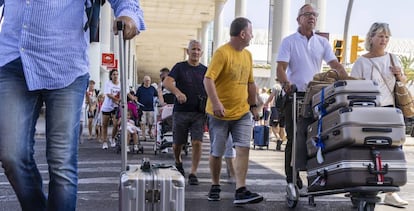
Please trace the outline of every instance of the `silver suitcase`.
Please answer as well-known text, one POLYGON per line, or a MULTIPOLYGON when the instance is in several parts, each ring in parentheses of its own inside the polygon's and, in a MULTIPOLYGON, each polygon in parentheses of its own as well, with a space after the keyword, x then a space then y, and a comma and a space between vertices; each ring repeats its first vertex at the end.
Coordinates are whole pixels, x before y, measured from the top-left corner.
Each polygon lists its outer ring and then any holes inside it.
POLYGON ((390 107, 343 107, 328 114, 322 118, 322 126, 321 134, 318 135, 318 119, 308 127, 306 146, 307 144, 307 152, 309 157, 312 157, 316 155, 318 148, 314 145, 317 140, 317 136, 321 138, 325 146, 323 152, 327 152, 349 145, 389 147, 397 147, 403 145, 405 141, 405 129, 404 118, 400 109, 390 107))
POLYGON ((128 170, 121 173, 120 180, 120 210, 123 211, 185 211, 185 179, 175 167, 169 166, 158 166, 145 163, 141 165, 130 165, 128 170), (145 167, 145 165, 151 165, 151 167, 145 167), (142 166, 145 169, 141 169, 142 166))
POLYGON ((361 186, 371 186, 382 187, 391 186, 398 187, 407 184, 407 164, 403 150, 400 148, 391 148, 371 149, 368 147, 346 147, 325 154, 323 163, 320 165, 316 158, 309 159, 307 162, 308 191, 322 191, 361 186))
MULTIPOLYGON (((126 150, 127 146, 127 120, 126 115, 121 115, 121 161, 122 169, 120 177, 119 192, 119 211, 181 211, 185 210, 185 180, 181 173, 172 166, 154 165, 150 164, 148 159, 144 159, 143 165, 127 165, 127 154, 126 150)), ((119 57, 121 93, 127 93, 127 85, 125 61, 125 42, 123 38, 123 32, 124 24, 121 22, 117 22, 117 27, 119 39, 119 57)), ((122 114, 127 114, 127 99, 126 94, 121 94, 120 108, 122 109, 122 114)))
POLYGON ((379 88, 376 83, 370 80, 345 80, 341 81, 337 81, 332 84, 328 86, 324 89, 324 96, 321 100, 322 90, 312 96, 312 107, 315 120, 318 118, 321 112, 319 106, 323 106, 327 113, 329 113, 341 107, 348 106, 380 106, 379 100, 380 94, 379 88))

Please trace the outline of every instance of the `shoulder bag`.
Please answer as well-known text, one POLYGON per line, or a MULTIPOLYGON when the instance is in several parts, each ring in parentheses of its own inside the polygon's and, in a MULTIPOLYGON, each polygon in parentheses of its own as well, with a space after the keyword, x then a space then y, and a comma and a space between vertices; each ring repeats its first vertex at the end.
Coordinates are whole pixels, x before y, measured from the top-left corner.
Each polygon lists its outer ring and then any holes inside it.
MULTIPOLYGON (((393 90, 385 83, 385 84, 389 91, 393 94, 395 103, 395 107, 399 108, 402 112, 404 117, 413 117, 414 115, 414 103, 411 94, 408 89, 403 82, 400 81, 396 79, 395 85, 393 90)), ((370 60, 373 65, 373 69, 377 69, 377 70, 384 81, 385 82, 387 82, 386 81, 378 68, 373 61, 370 60)), ((394 60, 393 59, 392 54, 389 54, 392 67, 393 66, 395 66, 394 60)))
MULTIPOLYGON (((414 115, 414 104, 412 96, 410 92, 403 82, 396 80, 396 81, 394 89, 394 96, 396 107, 400 108, 403 113, 404 117, 413 117, 414 115)), ((390 54, 389 53, 390 57, 392 66, 395 66, 392 55, 390 54)))

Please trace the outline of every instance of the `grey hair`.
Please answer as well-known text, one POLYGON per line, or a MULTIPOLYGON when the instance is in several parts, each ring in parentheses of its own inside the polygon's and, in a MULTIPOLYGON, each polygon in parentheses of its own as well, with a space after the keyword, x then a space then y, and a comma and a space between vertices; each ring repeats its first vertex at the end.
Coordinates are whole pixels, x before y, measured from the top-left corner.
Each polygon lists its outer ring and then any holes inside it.
POLYGON ((188 45, 188 50, 190 50, 194 44, 200 44, 201 46, 201 42, 197 40, 190 40, 189 44, 188 45))
POLYGON ((376 22, 372 24, 366 36, 365 43, 365 49, 368 51, 370 51, 372 46, 372 41, 371 43, 372 37, 373 37, 378 33, 384 32, 386 35, 391 36, 391 32, 388 23, 382 23, 376 22))
POLYGON ((297 16, 298 18, 301 14, 302 16, 303 9, 309 6, 310 7, 311 7, 315 10, 313 11, 317 11, 317 10, 314 5, 315 4, 307 3, 309 4, 304 4, 298 11, 298 15, 297 16))

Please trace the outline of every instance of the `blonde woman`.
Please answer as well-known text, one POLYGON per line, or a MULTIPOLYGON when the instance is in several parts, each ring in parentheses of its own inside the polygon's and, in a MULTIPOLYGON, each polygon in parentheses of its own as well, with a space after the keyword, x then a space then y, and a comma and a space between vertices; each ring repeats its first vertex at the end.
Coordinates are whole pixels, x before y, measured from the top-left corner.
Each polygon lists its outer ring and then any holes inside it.
MULTIPOLYGON (((370 27, 365 40, 365 47, 368 52, 357 59, 352 69, 351 76, 359 78, 363 78, 372 80, 378 83, 381 97, 380 106, 394 106, 394 102, 393 90, 396 80, 405 82, 406 78, 401 68, 401 65, 397 57, 385 51, 391 36, 391 32, 387 23, 375 23, 370 27)), ((397 193, 386 193, 384 199, 384 203, 392 206, 401 207, 408 205, 408 202, 400 198, 397 193)))

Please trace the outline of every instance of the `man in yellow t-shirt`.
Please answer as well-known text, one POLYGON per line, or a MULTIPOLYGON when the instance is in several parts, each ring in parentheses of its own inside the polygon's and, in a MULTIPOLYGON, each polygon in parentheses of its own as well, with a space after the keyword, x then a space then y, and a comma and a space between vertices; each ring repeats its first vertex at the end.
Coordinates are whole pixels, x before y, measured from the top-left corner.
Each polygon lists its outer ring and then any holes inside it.
POLYGON ((208 195, 208 200, 212 201, 216 201, 220 200, 220 176, 222 157, 226 148, 227 137, 231 134, 236 151, 236 190, 234 204, 238 204, 257 203, 263 201, 263 196, 251 192, 246 189, 246 178, 248 166, 250 143, 252 132, 252 122, 250 110, 253 114, 254 118, 258 120, 258 112, 256 108, 256 87, 253 78, 252 57, 250 52, 244 48, 248 46, 250 41, 253 37, 252 30, 252 24, 248 19, 241 17, 234 19, 230 27, 230 41, 216 50, 211 61, 204 79, 204 84, 208 97, 206 109, 208 116, 211 147, 210 158, 210 170, 212 177, 212 185, 208 195))

